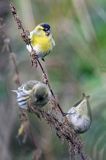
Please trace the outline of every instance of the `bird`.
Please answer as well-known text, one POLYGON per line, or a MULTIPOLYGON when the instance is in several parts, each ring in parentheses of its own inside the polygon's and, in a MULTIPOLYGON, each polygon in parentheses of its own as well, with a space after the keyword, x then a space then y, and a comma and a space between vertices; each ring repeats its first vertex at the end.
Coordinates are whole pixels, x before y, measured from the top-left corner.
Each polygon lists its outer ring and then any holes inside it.
POLYGON ((91 110, 89 102, 89 96, 86 96, 83 92, 83 96, 82 99, 77 102, 74 106, 69 109, 67 116, 67 118, 70 124, 72 124, 74 131, 79 134, 84 133, 90 128, 92 120, 91 110))
POLYGON ((27 81, 26 83, 23 83, 20 87, 19 86, 17 90, 11 90, 16 93, 17 97, 16 97, 19 108, 24 109, 28 109, 29 105, 29 101, 30 101, 32 105, 37 107, 41 107, 45 106, 48 102, 50 97, 50 94, 47 86, 45 86, 47 85, 39 81, 33 80, 29 80, 31 81, 27 81))
POLYGON ((34 28, 35 29, 31 31, 29 37, 30 39, 31 45, 30 45, 27 45, 26 47, 29 52, 32 52, 32 48, 33 47, 33 50, 36 52, 36 56, 39 58, 40 58, 44 61, 45 61, 44 57, 48 55, 52 50, 55 45, 55 42, 53 38, 50 25, 46 23, 42 23, 38 25, 34 28), (31 46, 32 45, 32 46, 31 48, 31 46))

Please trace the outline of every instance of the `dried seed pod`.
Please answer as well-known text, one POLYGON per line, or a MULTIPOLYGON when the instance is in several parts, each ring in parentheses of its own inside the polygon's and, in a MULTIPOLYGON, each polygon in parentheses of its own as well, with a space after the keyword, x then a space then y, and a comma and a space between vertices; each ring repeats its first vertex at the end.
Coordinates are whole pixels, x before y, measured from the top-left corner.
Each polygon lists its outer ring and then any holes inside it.
POLYGON ((78 102, 72 107, 70 108, 72 109, 69 109, 67 116, 68 121, 72 124, 74 129, 76 132, 77 133, 83 133, 85 132, 90 128, 92 119, 90 106, 89 103, 88 98, 89 100, 89 96, 86 96, 84 93, 82 99, 78 102))
POLYGON ((24 109, 28 109, 28 103, 30 100, 31 104, 32 104, 37 107, 42 107, 48 103, 50 94, 49 93, 48 86, 47 88, 46 84, 43 83, 38 81, 32 80, 30 81, 29 81, 21 85, 17 90, 13 90, 13 93, 14 91, 17 95, 17 100, 19 107, 24 109))

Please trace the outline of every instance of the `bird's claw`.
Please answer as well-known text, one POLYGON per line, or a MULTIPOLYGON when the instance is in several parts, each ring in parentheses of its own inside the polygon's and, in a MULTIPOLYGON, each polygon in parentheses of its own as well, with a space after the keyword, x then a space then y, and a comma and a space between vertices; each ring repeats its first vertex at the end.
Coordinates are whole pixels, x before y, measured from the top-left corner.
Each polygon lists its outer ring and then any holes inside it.
POLYGON ((64 115, 62 116, 66 116, 70 113, 64 113, 65 112, 61 113, 64 115))

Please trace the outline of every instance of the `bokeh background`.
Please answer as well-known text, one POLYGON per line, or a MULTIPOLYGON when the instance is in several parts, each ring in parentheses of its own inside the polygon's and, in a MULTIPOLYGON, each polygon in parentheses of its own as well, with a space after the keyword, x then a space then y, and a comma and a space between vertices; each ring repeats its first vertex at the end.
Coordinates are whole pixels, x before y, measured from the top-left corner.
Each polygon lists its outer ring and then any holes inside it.
MULTIPOLYGON (((57 96, 62 107, 65 112, 77 101, 80 99, 82 93, 84 92, 90 96, 90 102, 93 119, 91 127, 87 133, 80 135, 84 143, 84 149, 92 160, 106 160, 106 1, 104 0, 13 0, 19 15, 26 29, 31 30, 38 24, 42 22, 47 22, 52 26, 52 30, 56 45, 51 54, 46 59, 46 63, 44 65, 48 73, 53 89, 57 96)), ((14 82, 15 74, 13 65, 7 53, 2 53, 3 44, 2 33, 0 30, 0 103, 0 160, 31 160, 35 150, 33 143, 30 140, 20 145, 18 142, 16 137, 19 126, 18 107, 16 103, 16 97, 10 91, 17 88, 14 82)), ((16 53, 17 63, 20 75, 21 82, 24 82, 35 79, 39 80, 42 78, 39 69, 31 68, 30 57, 24 43, 21 38, 15 22, 9 10, 9 5, 7 0, 0 0, 0 17, 4 18, 5 25, 3 29, 11 41, 12 50, 16 53)), ((69 158, 67 144, 61 142, 57 137, 54 130, 49 127, 45 122, 38 120, 33 114, 30 118, 33 132, 41 150, 42 154, 40 160, 68 160, 69 158)))

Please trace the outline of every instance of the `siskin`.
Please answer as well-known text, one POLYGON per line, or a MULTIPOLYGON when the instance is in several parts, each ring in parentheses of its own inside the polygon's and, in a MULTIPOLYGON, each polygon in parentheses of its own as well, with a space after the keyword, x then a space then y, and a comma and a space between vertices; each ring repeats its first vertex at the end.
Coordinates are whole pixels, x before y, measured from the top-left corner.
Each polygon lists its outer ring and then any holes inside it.
POLYGON ((89 106, 89 102, 88 100, 89 96, 86 96, 84 93, 82 99, 78 102, 70 109, 69 110, 67 116, 68 121, 72 123, 70 124, 72 124, 75 131, 75 132, 81 134, 79 133, 83 133, 85 132, 90 128, 92 119, 90 105, 89 106))
MULTIPOLYGON (((29 37, 31 41, 31 44, 33 48, 36 53, 36 55, 44 61, 44 57, 47 55, 48 55, 55 45, 55 42, 52 36, 51 29, 50 25, 45 23, 40 23, 42 24, 37 25, 34 30, 30 32, 30 36, 29 37)), ((29 52, 33 51, 32 50, 32 49, 30 45, 28 45, 26 46, 29 52)))
POLYGON ((46 85, 46 84, 43 83, 38 81, 32 80, 34 81, 30 80, 32 81, 29 81, 21 85, 17 90, 13 90, 13 93, 14 91, 17 95, 17 102, 19 107, 23 109, 28 109, 28 103, 30 100, 31 104, 32 104, 36 106, 36 107, 40 106, 38 107, 42 107, 48 103, 50 94, 49 93, 48 89, 46 85))

